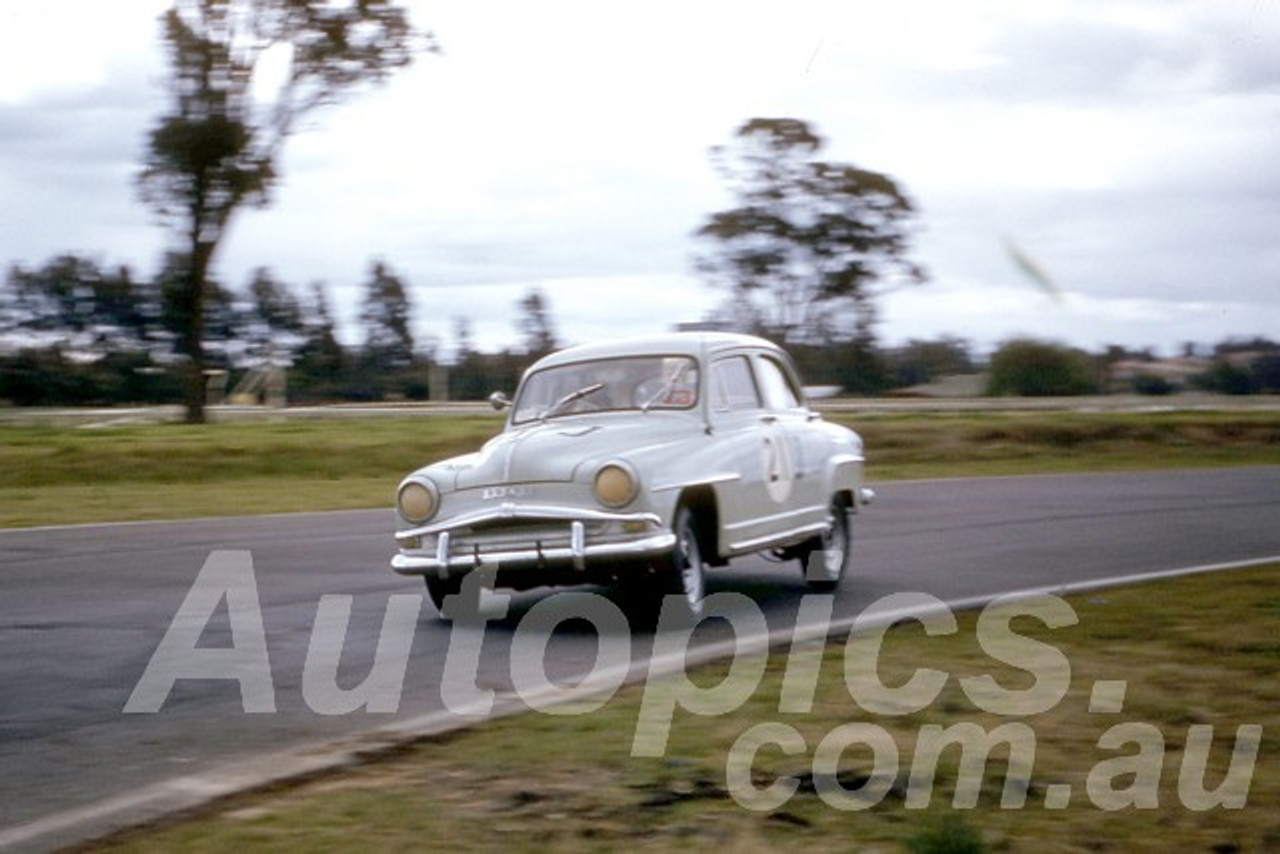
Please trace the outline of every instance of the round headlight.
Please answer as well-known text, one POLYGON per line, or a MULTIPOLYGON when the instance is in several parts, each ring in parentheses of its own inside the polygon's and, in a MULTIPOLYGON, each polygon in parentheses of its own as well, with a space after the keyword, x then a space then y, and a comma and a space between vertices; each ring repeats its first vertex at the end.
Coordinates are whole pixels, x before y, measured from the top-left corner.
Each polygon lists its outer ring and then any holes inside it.
POLYGON ((397 505, 400 515, 411 522, 421 524, 430 519, 435 513, 439 504, 438 495, 433 483, 414 480, 405 483, 401 486, 397 498, 397 505))
POLYGON ((628 468, 616 463, 609 463, 602 467, 595 476, 593 487, 596 496, 600 503, 608 507, 617 508, 627 505, 635 498, 638 492, 638 480, 628 468))

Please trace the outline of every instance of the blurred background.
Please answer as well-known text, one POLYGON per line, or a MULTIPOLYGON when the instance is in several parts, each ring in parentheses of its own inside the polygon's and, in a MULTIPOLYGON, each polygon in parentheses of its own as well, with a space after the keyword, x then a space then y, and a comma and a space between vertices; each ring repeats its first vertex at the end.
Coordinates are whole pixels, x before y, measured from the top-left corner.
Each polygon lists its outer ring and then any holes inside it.
MULTIPOLYGON (((513 383, 530 358, 562 344, 689 325, 761 332, 793 347, 808 381, 860 394, 1268 392, 1277 390, 1279 171, 1272 153, 1278 128, 1280 6, 1273 0, 1204 3, 1110 2, 840 4, 802 1, 782 9, 717 2, 605 10, 592 3, 369 5, 368 20, 345 20, 347 44, 315 38, 332 20, 284 20, 273 2, 104 4, 72 0, 55 8, 10 6, 0 13, 0 400, 19 405, 186 402, 227 400, 326 401, 477 398, 513 383), (190 57, 215 56, 226 74, 199 80, 190 57), (222 195, 195 200, 196 175, 220 176, 222 195)), ((314 14, 345 15, 343 4, 315 3, 314 14)))

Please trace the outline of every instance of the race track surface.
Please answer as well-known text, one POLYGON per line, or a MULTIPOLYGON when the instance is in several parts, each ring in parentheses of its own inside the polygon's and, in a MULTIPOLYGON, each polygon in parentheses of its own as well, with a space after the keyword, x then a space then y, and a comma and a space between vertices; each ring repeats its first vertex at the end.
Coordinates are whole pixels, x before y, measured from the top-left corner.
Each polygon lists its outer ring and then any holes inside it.
MULTIPOLYGON (((310 709, 299 687, 320 599, 335 594, 354 597, 339 682, 358 684, 368 672, 391 595, 423 593, 420 583, 389 571, 392 519, 389 510, 281 516, 0 531, 0 769, 0 842, 30 823, 155 783, 287 747, 338 737, 441 710, 441 680, 452 629, 439 621, 428 599, 421 605, 398 713, 321 715, 310 709), (247 714, 235 680, 181 680, 156 714, 124 714, 123 708, 206 560, 220 550, 246 550, 252 556, 274 687, 276 713, 247 714)), ((946 600, 1213 563, 1259 559, 1280 553, 1280 467, 1175 472, 951 480, 878 484, 878 501, 855 520, 855 569, 836 595, 836 616, 853 615, 888 593, 919 590, 946 600)), ((773 628, 790 626, 805 588, 796 565, 749 559, 712 574, 708 590, 744 592, 762 608, 773 628)), ((524 613, 551 593, 541 589, 514 597, 506 617, 486 625, 478 685, 510 692, 510 641, 524 613)), ((556 679, 569 679, 591 667, 598 643, 593 631, 557 631, 547 671, 556 679)), ((226 608, 219 608, 200 642, 203 648, 230 645, 226 608)), ((647 656, 654 634, 652 625, 632 625, 632 655, 647 656)), ((54 833, 26 838, 20 848, 37 851, 72 838, 54 833)))

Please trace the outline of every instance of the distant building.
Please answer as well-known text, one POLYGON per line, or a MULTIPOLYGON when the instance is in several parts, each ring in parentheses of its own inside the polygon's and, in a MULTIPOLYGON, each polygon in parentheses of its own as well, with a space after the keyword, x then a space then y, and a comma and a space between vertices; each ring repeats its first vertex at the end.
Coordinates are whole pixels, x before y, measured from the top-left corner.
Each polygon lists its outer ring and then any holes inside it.
POLYGON ((1205 359, 1194 357, 1181 357, 1170 359, 1154 359, 1150 360, 1128 359, 1115 362, 1109 366, 1109 383, 1112 390, 1121 391, 1133 390, 1136 383, 1145 378, 1160 380, 1177 389, 1186 388, 1194 377, 1204 373, 1210 368, 1211 363, 1205 359))
POLYGON ((1251 350, 1229 351, 1222 354, 1221 358, 1232 367, 1243 370, 1248 370, 1258 361, 1272 353, 1267 350, 1251 350))

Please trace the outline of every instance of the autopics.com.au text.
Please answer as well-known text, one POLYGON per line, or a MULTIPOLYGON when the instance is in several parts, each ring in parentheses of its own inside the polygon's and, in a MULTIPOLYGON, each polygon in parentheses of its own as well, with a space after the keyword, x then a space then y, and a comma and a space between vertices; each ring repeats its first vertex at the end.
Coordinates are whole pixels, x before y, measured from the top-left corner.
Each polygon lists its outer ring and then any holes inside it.
MULTIPOLYGON (((996 597, 982 608, 974 629, 978 646, 992 659, 1030 675, 1029 687, 1009 689, 989 675, 957 677, 960 689, 977 710, 1008 719, 989 729, 975 722, 920 725, 910 760, 905 760, 891 731, 873 720, 919 714, 936 703, 953 675, 922 665, 902 685, 886 685, 877 669, 885 634, 894 623, 916 620, 930 636, 956 635, 960 625, 948 604, 926 593, 894 593, 873 603, 850 622, 844 620, 843 675, 849 697, 867 719, 841 724, 811 746, 797 727, 782 720, 754 723, 738 736, 725 758, 725 789, 747 810, 775 811, 797 794, 801 780, 783 776, 762 785, 755 770, 757 756, 765 747, 790 756, 810 755, 815 792, 832 809, 861 810, 879 804, 906 774, 905 807, 929 807, 943 750, 958 746, 961 758, 952 804, 959 809, 976 806, 992 751, 1009 752, 1000 806, 1010 809, 1027 807, 1036 750, 1036 733, 1028 720, 1056 708, 1072 685, 1071 662, 1059 647, 1014 631, 1013 620, 1028 618, 1052 630, 1077 624, 1078 616, 1066 600, 1050 594, 996 597), (840 765, 851 751, 870 756, 872 769, 852 788, 841 782, 840 765)), ((741 593, 717 592, 706 597, 703 620, 722 620, 734 637, 709 648, 697 645, 677 597, 664 602, 648 662, 633 663, 633 636, 625 613, 613 600, 589 591, 565 591, 542 598, 523 614, 510 640, 510 675, 515 697, 529 709, 552 715, 584 715, 600 710, 638 670, 645 683, 630 752, 635 757, 663 757, 677 710, 701 716, 730 715, 756 694, 765 675, 768 648, 784 637, 789 647, 777 710, 779 718, 790 719, 812 712, 824 647, 833 625, 834 597, 813 593, 801 599, 792 632, 771 635, 763 611, 741 593), (556 628, 571 620, 592 624, 598 640, 592 666, 568 688, 546 673, 548 644, 556 628), (690 664, 715 657, 729 661, 726 676, 706 687, 689 678, 690 664)), ((218 551, 206 561, 125 705, 125 713, 159 713, 179 679, 219 679, 237 681, 245 713, 275 713, 276 695, 252 558, 249 552, 218 551), (227 647, 201 647, 199 640, 225 600, 232 642, 227 647)), ((422 594, 390 595, 372 665, 360 685, 340 688, 337 677, 354 596, 321 596, 302 673, 301 691, 308 708, 321 715, 398 713, 410 654, 422 607, 422 594)), ((1107 726, 1095 743, 1099 753, 1085 776, 1087 802, 1103 810, 1158 808, 1166 757, 1163 730, 1148 721, 1121 721, 1107 726)), ((507 615, 507 596, 487 589, 485 573, 473 573, 447 607, 453 618, 440 693, 445 710, 465 718, 485 717, 494 709, 495 692, 478 684, 486 625, 507 615)), ((1178 800, 1188 810, 1245 808, 1264 728, 1244 723, 1236 728, 1227 772, 1213 788, 1206 783, 1215 727, 1196 723, 1185 733, 1177 779, 1178 800)), ((1123 713, 1128 684, 1121 680, 1095 680, 1087 709, 1106 723, 1123 713)), ((1043 787, 1043 808, 1065 809, 1075 793, 1068 782, 1043 787)))

